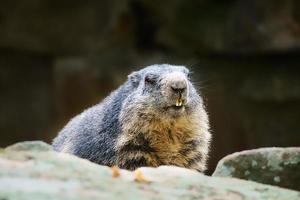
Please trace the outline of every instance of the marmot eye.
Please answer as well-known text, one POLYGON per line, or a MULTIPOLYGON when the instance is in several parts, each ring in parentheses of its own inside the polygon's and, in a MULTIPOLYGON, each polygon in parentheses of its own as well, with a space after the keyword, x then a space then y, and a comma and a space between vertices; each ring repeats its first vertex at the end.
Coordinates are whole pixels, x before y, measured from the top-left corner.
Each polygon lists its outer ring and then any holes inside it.
POLYGON ((192 73, 190 70, 186 69, 184 69, 183 72, 186 76, 189 81, 191 77, 191 73, 192 73))
POLYGON ((145 76, 145 82, 153 84, 157 81, 157 76, 153 74, 149 74, 145 76))
POLYGON ((187 73, 187 79, 190 80, 191 78, 191 73, 189 73, 191 72, 187 73))

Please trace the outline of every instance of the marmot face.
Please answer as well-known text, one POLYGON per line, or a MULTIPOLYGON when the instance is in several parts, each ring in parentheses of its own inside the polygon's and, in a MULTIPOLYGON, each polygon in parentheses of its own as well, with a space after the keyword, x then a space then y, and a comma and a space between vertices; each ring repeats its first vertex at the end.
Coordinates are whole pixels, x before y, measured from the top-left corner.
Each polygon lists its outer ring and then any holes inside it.
POLYGON ((183 115, 190 114, 197 105, 201 103, 201 99, 189 79, 189 70, 185 67, 181 66, 159 65, 153 65, 133 73, 129 76, 129 80, 133 82, 131 83, 136 86, 136 90, 128 97, 128 101, 131 101, 132 96, 139 96, 138 103, 135 98, 135 103, 139 104, 143 104, 143 107, 147 106, 149 109, 153 109, 153 113, 167 117, 175 118, 183 115))

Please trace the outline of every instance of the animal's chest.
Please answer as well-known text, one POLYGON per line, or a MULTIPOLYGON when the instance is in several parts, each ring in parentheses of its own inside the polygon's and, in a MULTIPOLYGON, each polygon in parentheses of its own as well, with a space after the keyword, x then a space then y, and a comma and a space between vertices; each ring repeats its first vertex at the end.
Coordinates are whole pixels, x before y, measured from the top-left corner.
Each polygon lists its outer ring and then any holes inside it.
POLYGON ((149 135, 147 135, 148 140, 150 141, 149 144, 154 150, 155 148, 155 153, 157 157, 162 163, 162 164, 171 165, 184 166, 184 163, 186 163, 187 157, 185 150, 187 146, 188 142, 194 140, 195 136, 194 135, 191 131, 184 129, 178 128, 173 129, 153 130, 149 131, 149 135))
POLYGON ((189 161, 198 151, 200 142, 199 139, 199 133, 194 130, 198 130, 196 127, 197 124, 192 122, 185 118, 174 122, 166 123, 158 121, 151 123, 147 123, 133 124, 124 128, 122 134, 118 139, 116 147, 118 151, 119 165, 126 168, 128 163, 132 164, 132 159, 136 160, 133 168, 141 166, 145 166, 174 165, 183 167, 188 166, 189 161), (125 159, 129 162, 124 162, 125 159))

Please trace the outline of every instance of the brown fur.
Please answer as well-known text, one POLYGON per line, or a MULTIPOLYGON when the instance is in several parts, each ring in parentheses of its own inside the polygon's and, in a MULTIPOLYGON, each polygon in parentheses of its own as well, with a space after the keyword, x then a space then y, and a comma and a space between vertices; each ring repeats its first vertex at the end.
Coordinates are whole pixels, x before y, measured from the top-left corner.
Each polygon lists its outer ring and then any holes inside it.
MULTIPOLYGON (((197 111, 190 115, 183 115, 177 118, 171 118, 167 116, 157 116, 156 111, 151 108, 145 109, 144 105, 124 105, 120 118, 123 122, 123 134, 119 137, 118 142, 115 148, 119 151, 118 161, 117 162, 119 166, 128 168, 125 163, 134 160, 144 158, 147 162, 145 165, 156 167, 160 165, 173 165, 195 169, 199 171, 204 171, 206 168, 206 164, 208 149, 210 138, 207 115, 203 107, 195 108, 197 111), (122 148, 127 145, 140 145, 140 147, 146 146, 143 142, 147 141, 149 148, 145 151, 138 149, 130 150, 122 152, 122 148), (144 137, 143 141, 139 141, 140 136, 144 137)), ((134 166, 129 168, 134 169, 134 166)))

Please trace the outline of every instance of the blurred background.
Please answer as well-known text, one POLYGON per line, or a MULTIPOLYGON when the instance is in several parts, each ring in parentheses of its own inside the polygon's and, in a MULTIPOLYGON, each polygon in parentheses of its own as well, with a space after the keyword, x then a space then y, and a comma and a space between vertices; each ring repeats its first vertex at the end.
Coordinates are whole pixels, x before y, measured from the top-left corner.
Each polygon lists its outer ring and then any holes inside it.
POLYGON ((57 133, 70 118, 87 108, 97 103, 126 80, 128 73, 150 64, 165 63, 184 65, 192 69, 195 83, 203 95, 210 117, 213 139, 208 173, 214 169, 218 160, 229 153, 247 149, 270 146, 300 146, 300 1, 294 0, 214 0, 166 0, 162 1, 152 0, 79 0, 75 1, 59 0, 0 0, 0 146, 3 147, 19 141, 28 140, 42 140, 50 143, 57 133))

